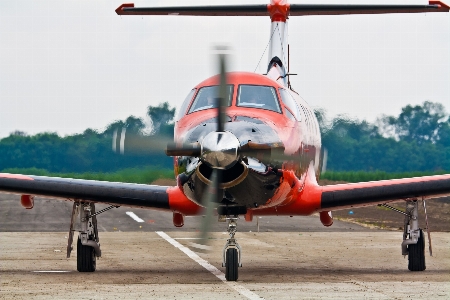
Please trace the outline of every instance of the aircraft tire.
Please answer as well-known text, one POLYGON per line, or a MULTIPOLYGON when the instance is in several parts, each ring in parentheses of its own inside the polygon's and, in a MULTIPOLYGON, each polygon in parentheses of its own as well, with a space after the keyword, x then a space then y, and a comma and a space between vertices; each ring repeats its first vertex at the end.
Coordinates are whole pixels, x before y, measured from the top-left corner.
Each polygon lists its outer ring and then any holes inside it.
POLYGON ((77 271, 82 272, 94 272, 96 269, 96 260, 95 251, 93 247, 87 246, 81 244, 81 240, 82 239, 78 238, 77 247, 77 271))
POLYGON ((408 245, 408 269, 411 271, 423 271, 426 269, 425 260, 425 248, 424 235, 422 229, 420 229, 420 236, 418 240, 417 244, 414 244, 408 245))
POLYGON ((236 248, 228 248, 226 254, 226 272, 225 276, 227 281, 237 281, 238 277, 238 253, 236 248))

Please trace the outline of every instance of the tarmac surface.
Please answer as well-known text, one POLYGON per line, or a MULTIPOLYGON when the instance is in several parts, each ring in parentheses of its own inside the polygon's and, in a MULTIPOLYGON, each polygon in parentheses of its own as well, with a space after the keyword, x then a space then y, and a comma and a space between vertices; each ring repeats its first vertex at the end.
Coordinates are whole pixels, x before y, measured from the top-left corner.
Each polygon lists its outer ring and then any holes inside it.
POLYGON ((331 228, 323 227, 317 216, 305 217, 265 217, 248 222, 239 219, 236 237, 242 248, 242 259, 243 267, 239 269, 239 279, 235 284, 223 281, 222 250, 228 236, 225 231, 227 223, 215 223, 210 236, 211 252, 198 252, 190 243, 196 239, 201 218, 186 218, 184 228, 173 228, 171 213, 138 209, 116 208, 102 214, 98 217, 102 256, 97 262, 97 271, 93 273, 80 273, 76 271, 76 242, 70 259, 66 258, 67 234, 72 203, 63 201, 40 198, 35 198, 35 206, 31 211, 21 208, 18 195, 0 194, 0 299, 9 299, 246 299, 409 299, 413 298, 450 299, 450 232, 432 233, 433 257, 426 256, 427 270, 423 272, 411 272, 407 270, 407 258, 401 257, 402 232, 370 229, 353 224, 336 221, 331 228))

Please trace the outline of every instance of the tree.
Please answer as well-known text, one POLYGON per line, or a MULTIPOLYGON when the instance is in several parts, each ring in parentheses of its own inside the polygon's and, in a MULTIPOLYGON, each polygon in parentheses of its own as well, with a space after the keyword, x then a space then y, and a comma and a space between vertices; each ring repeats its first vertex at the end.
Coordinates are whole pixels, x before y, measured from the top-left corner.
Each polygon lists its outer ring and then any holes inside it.
POLYGON ((446 122, 444 122, 440 123, 440 126, 438 130, 438 139, 436 143, 442 145, 442 146, 450 148, 450 117, 448 117, 446 122))
MULTIPOLYGON (((175 112, 175 108, 170 109, 168 101, 163 103, 156 106, 148 106, 148 110, 147 113, 150 118, 152 122, 153 128, 153 133, 160 133, 164 127, 168 125, 173 129, 173 125, 171 122, 174 118, 175 112)), ((167 128, 164 128, 163 132, 167 132, 167 128)))
POLYGON ((145 125, 142 119, 132 116, 130 116, 126 119, 125 124, 126 129, 127 127, 127 132, 131 132, 132 133, 137 134, 141 133, 142 129, 146 128, 145 127, 145 125))
POLYGON ((445 112, 443 104, 425 101, 422 106, 418 105, 414 106, 408 105, 402 108, 402 111, 398 118, 391 116, 384 116, 377 121, 380 125, 380 132, 386 136, 392 136, 399 140, 421 144, 428 142, 435 142, 439 140, 439 135, 442 128, 445 127, 445 122, 448 122, 448 116, 445 112))
POLYGON ((116 120, 108 125, 106 129, 103 133, 104 136, 112 137, 115 131, 118 130, 123 130, 121 129, 125 127, 125 122, 124 122, 121 120, 116 120))

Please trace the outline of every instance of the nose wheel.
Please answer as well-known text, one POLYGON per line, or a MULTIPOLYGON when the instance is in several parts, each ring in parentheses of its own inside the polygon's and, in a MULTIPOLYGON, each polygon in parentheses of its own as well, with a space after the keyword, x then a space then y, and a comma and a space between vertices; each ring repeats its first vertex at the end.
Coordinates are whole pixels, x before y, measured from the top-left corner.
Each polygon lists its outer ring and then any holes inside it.
POLYGON ((237 223, 238 215, 232 216, 227 216, 226 220, 228 220, 228 227, 227 231, 231 237, 227 241, 223 250, 223 262, 222 266, 226 268, 225 277, 227 281, 237 281, 238 277, 238 267, 242 267, 241 258, 242 251, 240 247, 235 238, 235 234, 237 230, 237 223))

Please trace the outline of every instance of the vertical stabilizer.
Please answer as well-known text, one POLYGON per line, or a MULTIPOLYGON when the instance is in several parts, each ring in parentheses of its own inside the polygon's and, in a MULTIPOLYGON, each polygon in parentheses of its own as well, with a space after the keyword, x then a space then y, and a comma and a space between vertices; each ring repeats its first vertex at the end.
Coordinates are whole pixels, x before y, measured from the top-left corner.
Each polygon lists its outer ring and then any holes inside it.
POLYGON ((268 76, 286 86, 287 86, 288 58, 288 25, 287 21, 289 13, 290 7, 287 0, 271 0, 271 3, 267 7, 271 19, 270 46, 268 56, 268 67, 267 72, 268 76))

